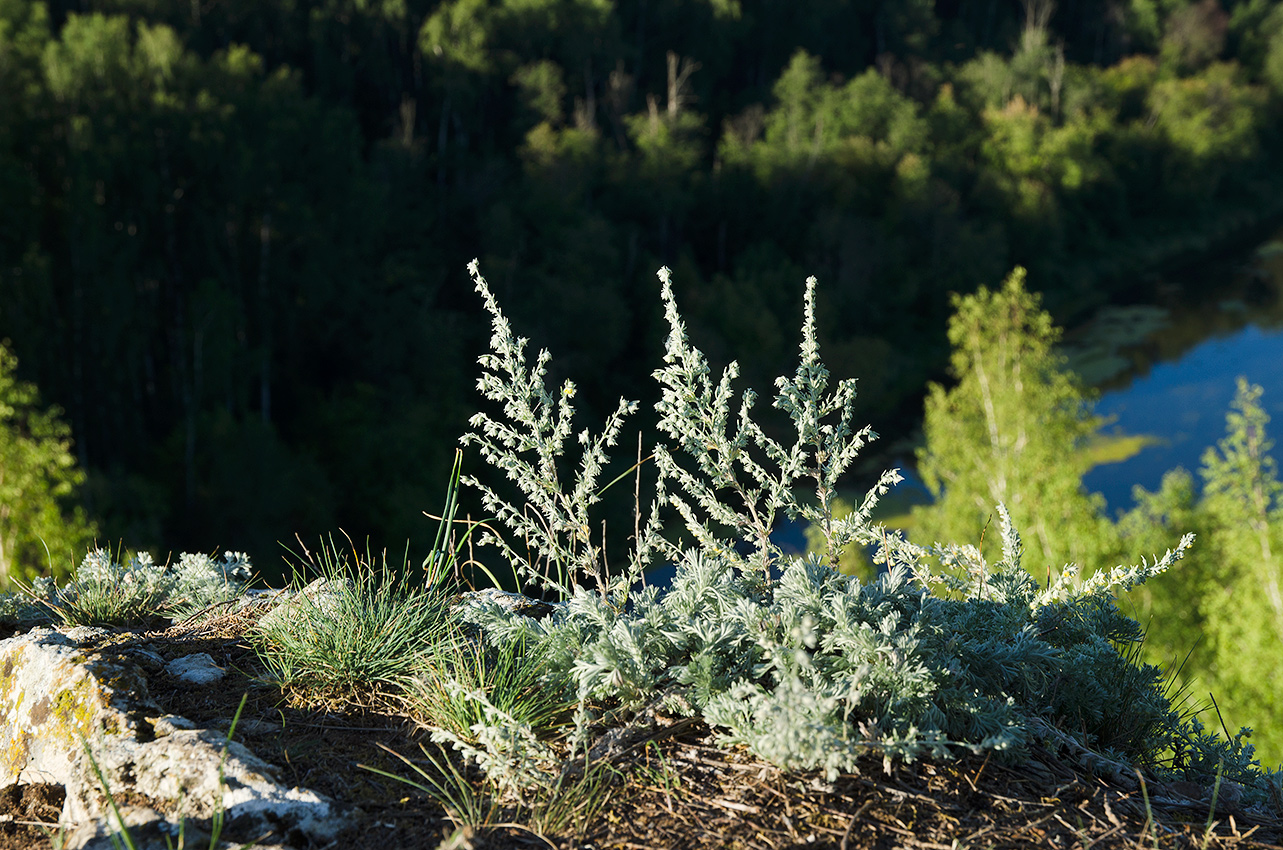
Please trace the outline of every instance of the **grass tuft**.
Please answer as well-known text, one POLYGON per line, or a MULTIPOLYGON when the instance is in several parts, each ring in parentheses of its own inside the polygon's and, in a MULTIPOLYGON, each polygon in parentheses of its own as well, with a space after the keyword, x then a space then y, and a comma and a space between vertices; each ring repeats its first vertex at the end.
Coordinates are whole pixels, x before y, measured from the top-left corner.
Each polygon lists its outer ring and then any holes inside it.
POLYGON ((442 752, 440 759, 429 753, 426 747, 420 745, 423 762, 413 760, 387 747, 379 745, 385 750, 408 766, 423 782, 418 781, 374 767, 358 765, 363 769, 397 781, 424 792, 440 804, 453 824, 459 829, 475 831, 494 826, 498 820, 500 809, 495 798, 466 777, 454 764, 447 753, 442 752), (424 764, 431 765, 432 770, 426 770, 424 764))
POLYGON ((424 726, 446 730, 461 740, 476 744, 475 729, 489 722, 487 707, 493 707, 539 733, 546 733, 568 724, 575 703, 567 696, 571 685, 569 677, 548 670, 542 660, 539 643, 527 638, 520 638, 494 648, 480 640, 456 633, 436 653, 433 664, 412 681, 408 696, 411 714, 424 726), (477 696, 484 695, 486 706, 477 696))
POLYGON ((448 600, 440 584, 418 585, 411 580, 408 565, 389 569, 385 553, 377 559, 368 552, 344 551, 330 538, 314 553, 305 548, 301 566, 291 578, 295 596, 262 621, 254 637, 259 656, 286 689, 308 703, 321 702, 336 692, 346 696, 398 693, 422 667, 448 634, 448 600), (305 585, 309 575, 319 576, 320 581, 305 585))
MULTIPOLYGON (((487 830, 514 829, 530 834, 551 847, 558 846, 547 839, 554 836, 582 835, 610 800, 619 771, 605 762, 596 764, 576 775, 564 771, 555 781, 543 788, 529 801, 502 805, 488 782, 478 783, 465 776, 444 751, 438 759, 420 744, 423 759, 411 759, 385 747, 387 751, 407 765, 420 779, 415 779, 361 764, 363 769, 405 784, 427 794, 440 804, 457 829, 456 836, 480 833, 487 830)), ((448 842, 442 846, 459 846, 448 842)))

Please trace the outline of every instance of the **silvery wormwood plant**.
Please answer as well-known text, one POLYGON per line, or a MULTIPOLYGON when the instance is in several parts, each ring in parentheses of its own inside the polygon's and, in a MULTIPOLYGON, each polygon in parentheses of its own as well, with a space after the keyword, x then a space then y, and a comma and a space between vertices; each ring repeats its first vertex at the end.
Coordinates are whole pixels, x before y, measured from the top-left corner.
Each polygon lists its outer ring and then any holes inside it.
MULTIPOLYGON (((819 358, 814 311, 815 277, 806 280, 800 363, 793 378, 777 378, 774 406, 789 415, 796 431, 796 440, 789 449, 767 435, 750 415, 757 396, 750 388, 742 394, 733 428, 731 424, 732 383, 738 375, 738 363, 731 361, 714 387, 706 357, 690 343, 673 294, 669 269, 659 270, 666 319, 670 327, 664 358, 666 366, 653 374, 662 389, 659 427, 695 468, 684 467, 664 443, 655 447, 659 478, 658 503, 667 503, 678 511, 693 539, 705 551, 736 558, 736 550, 717 534, 718 527, 732 529, 751 552, 746 558, 769 583, 772 567, 784 554, 770 537, 781 511, 791 519, 801 518, 822 528, 834 567, 839 549, 848 544, 874 542, 867 522, 878 497, 901 479, 895 470, 885 473, 857 510, 842 520, 833 519, 832 506, 837 481, 869 440, 876 437, 869 426, 853 433, 851 423, 856 392, 854 379, 843 380, 826 396, 830 374, 819 358), (802 503, 797 497, 797 483, 807 477, 815 481, 815 503, 802 503), (725 492, 732 494, 729 503, 720 495, 725 492)), ((656 538, 665 555, 675 559, 681 552, 656 538)))
POLYGON ((120 561, 107 549, 97 548, 88 552, 68 583, 59 588, 50 577, 37 578, 20 593, 0 595, 0 619, 36 622, 52 618, 71 624, 125 624, 157 616, 184 617, 214 605, 233 601, 245 590, 252 578, 252 569, 248 555, 227 550, 220 559, 204 554, 183 553, 176 563, 157 564, 149 553, 141 552, 120 561))
POLYGON ((606 449, 615 445, 626 416, 636 410, 637 402, 621 400, 599 435, 579 432, 582 456, 572 488, 564 492, 556 464, 572 431, 574 384, 567 380, 555 395, 544 385, 550 354, 542 349, 533 367, 525 359, 526 338, 516 338, 474 260, 468 268, 492 318, 491 354, 482 356, 481 395, 502 405, 508 423, 479 412, 469 421, 473 429, 461 441, 479 446, 483 459, 505 472, 528 500, 520 509, 471 476, 463 480, 480 490, 484 505, 527 551, 493 532, 482 533, 481 542, 498 546, 518 577, 568 598, 576 593, 576 575, 588 575, 605 597, 611 587, 625 594, 657 553, 676 560, 681 548, 663 538, 659 507, 676 508, 695 542, 703 549, 738 558, 735 541, 723 536, 728 529, 751 551, 742 564, 755 566, 766 581, 783 553, 769 537, 781 512, 822 527, 835 565, 838 549, 853 542, 873 542, 867 519, 878 497, 901 479, 896 471, 886 472, 855 513, 835 521, 831 508, 837 481, 873 434, 870 428, 851 431, 855 380, 842 380, 832 394, 825 395, 830 375, 819 358, 814 319, 814 277, 807 280, 801 361, 793 379, 780 378, 774 406, 791 416, 798 438, 789 449, 768 436, 750 415, 757 394, 746 389, 732 427, 732 382, 738 375, 738 364, 730 362, 714 387, 706 357, 689 343, 666 268, 658 272, 669 330, 663 368, 653 374, 662 389, 659 428, 691 463, 685 467, 665 444, 656 445, 657 496, 627 572, 611 585, 605 573, 601 547, 592 543, 589 510, 602 497, 597 485, 607 460, 606 449), (807 478, 815 481, 816 503, 804 504, 795 496, 798 482, 807 478), (733 492, 735 501, 727 505, 718 492, 733 492))
MULTIPOLYGON (((479 489, 485 509, 512 534, 512 541, 487 528, 479 537, 480 544, 497 546, 519 580, 564 597, 574 594, 579 575, 590 576, 603 596, 612 591, 602 551, 591 539, 590 510, 602 497, 597 485, 607 459, 606 449, 615 445, 626 415, 636 410, 636 402, 622 401, 595 438, 586 429, 577 436, 583 452, 575 480, 568 492, 564 489, 557 463, 572 432, 574 383, 565 381, 555 398, 545 385, 549 352, 541 350, 533 367, 525 358, 526 338, 516 338, 474 260, 468 269, 492 319, 491 354, 482 356, 478 389, 485 398, 501 404, 507 422, 479 412, 469 420, 473 431, 462 436, 463 445, 476 445, 487 462, 504 472, 517 486, 527 501, 519 508, 471 475, 462 478, 463 483, 479 489)), ((614 589, 626 593, 627 583, 615 582, 614 589)))
POLYGON ((551 672, 548 681, 569 681, 578 698, 577 745, 591 732, 586 707, 595 706, 598 730, 663 709, 701 717, 723 735, 777 764, 795 769, 856 770, 859 756, 873 752, 886 758, 945 757, 960 749, 1021 754, 1032 740, 1053 732, 1106 763, 1158 764, 1165 751, 1199 752, 1184 764, 1235 764, 1238 782, 1260 777, 1248 751, 1211 738, 1184 722, 1165 695, 1160 670, 1134 664, 1125 650, 1141 638, 1139 626, 1116 609, 1113 594, 1168 570, 1192 542, 1189 535, 1160 559, 1096 573, 1084 583, 1071 572, 1043 588, 1022 568, 1020 539, 1000 505, 1003 560, 989 566, 974 547, 946 545, 927 551, 869 523, 876 498, 899 478, 893 471, 882 476, 854 514, 839 523, 830 514, 833 487, 872 433, 850 428, 854 383, 842 380, 830 395, 815 336, 813 279, 807 282, 800 363, 793 379, 778 379, 775 406, 790 415, 797 437, 789 448, 768 437, 751 417, 754 395, 746 391, 733 413, 733 362, 714 384, 705 356, 689 343, 666 269, 659 274, 669 328, 664 367, 653 373, 662 390, 659 429, 669 441, 656 446, 657 494, 627 575, 607 580, 600 565, 600 549, 589 541, 588 513, 610 448, 634 403, 622 401, 598 437, 582 432, 583 457, 569 495, 563 495, 555 464, 571 431, 573 385, 566 383, 556 397, 543 387, 547 352, 531 368, 474 262, 469 268, 493 318, 492 354, 483 359, 482 393, 503 405, 509 424, 478 414, 466 438, 518 485, 530 501, 520 509, 482 486, 487 505, 535 557, 526 557, 496 534, 489 536, 520 574, 561 592, 565 604, 544 620, 520 617, 483 602, 462 611, 491 641, 525 640, 551 672), (820 525, 829 544, 826 556, 787 557, 768 536, 780 513, 820 525), (874 545, 885 574, 868 585, 835 570, 837 549, 851 542, 874 545), (635 581, 657 554, 676 562, 676 579, 664 593, 635 581), (666 508, 675 509, 695 545, 687 550, 662 535, 666 508), (795 485, 806 478, 815 482, 816 501, 802 504, 795 485), (931 555, 952 567, 950 576, 931 572, 931 555), (595 593, 579 584, 580 574, 596 581, 595 593))

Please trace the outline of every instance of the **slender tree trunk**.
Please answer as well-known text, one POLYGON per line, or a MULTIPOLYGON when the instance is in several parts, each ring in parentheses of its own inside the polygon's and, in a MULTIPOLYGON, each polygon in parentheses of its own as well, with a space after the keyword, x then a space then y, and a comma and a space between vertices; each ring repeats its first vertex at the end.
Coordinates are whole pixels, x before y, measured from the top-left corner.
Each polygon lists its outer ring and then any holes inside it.
POLYGON ((1001 439, 994 405, 991 385, 981 357, 976 357, 974 363, 976 377, 981 396, 993 461, 993 473, 990 479, 990 492, 995 501, 1006 503, 1008 490, 1006 453, 1002 450, 1001 439))
MULTIPOLYGON (((82 244, 85 227, 81 227, 75 199, 68 198, 68 206, 70 211, 67 217, 67 245, 71 276, 71 289, 69 306, 71 335, 70 346, 72 377, 72 416, 77 435, 76 448, 78 458, 83 468, 88 462, 88 450, 84 367, 85 327, 82 244)), ((76 136, 69 121, 66 130, 66 137, 69 141, 76 136)), ((75 155, 70 151, 70 142, 66 153, 69 163, 76 161, 75 155)))
MULTIPOLYGON (((171 293, 169 301, 169 331, 171 362, 184 414, 184 492, 186 508, 190 509, 195 503, 197 428, 199 393, 197 372, 188 358, 188 310, 174 215, 172 204, 165 209, 164 228, 166 263, 171 293)), ((158 165, 163 185, 172 189, 172 180, 164 134, 157 133, 158 165)), ((197 339, 190 350, 199 358, 201 344, 197 339)))
POLYGON ((260 360, 260 414, 264 424, 271 424, 272 393, 272 380, 271 367, 273 340, 273 318, 271 310, 269 287, 268 283, 270 262, 272 217, 270 212, 264 211, 260 228, 260 265, 258 279, 258 296, 260 316, 263 324, 260 360))
POLYGON ((438 163, 437 181, 439 187, 444 188, 446 181, 446 160, 448 140, 448 132, 451 110, 451 96, 447 93, 441 109, 438 131, 438 149, 437 153, 438 163))
MULTIPOLYGON (((9 504, 0 503, 0 586, 8 586, 10 581, 12 564, 7 541, 7 532, 12 509, 9 504)), ((4 486, 4 469, 0 466, 0 489, 4 486)))
POLYGON ((1269 498, 1266 494, 1261 474, 1265 459, 1261 436, 1254 428, 1249 434, 1247 448, 1256 474, 1250 486, 1253 514, 1251 524, 1256 534, 1261 555, 1261 571, 1265 593, 1274 612, 1276 638, 1283 642, 1283 598, 1278 579, 1278 568, 1273 555, 1270 537, 1269 498))

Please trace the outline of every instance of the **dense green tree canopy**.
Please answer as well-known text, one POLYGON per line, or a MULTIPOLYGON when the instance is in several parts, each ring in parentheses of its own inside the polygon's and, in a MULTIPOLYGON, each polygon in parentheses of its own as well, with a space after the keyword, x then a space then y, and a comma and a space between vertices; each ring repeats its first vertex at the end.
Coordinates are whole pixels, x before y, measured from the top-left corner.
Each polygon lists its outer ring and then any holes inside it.
POLYGON ((1022 264, 1059 318, 1093 307, 1155 268, 1196 255, 1282 212, 1283 12, 1274 0, 1086 0, 1077 4, 836 0, 800 4, 745 0, 326 0, 208 0, 188 5, 141 0, 0 1, 0 336, 11 337, 24 377, 65 410, 88 481, 85 504, 109 537, 156 549, 246 548, 263 565, 274 563, 279 541, 342 527, 381 546, 431 536, 424 510, 449 469, 452 440, 477 402, 467 378, 485 335, 463 268, 480 256, 497 292, 581 382, 584 403, 601 417, 620 393, 640 397, 655 323, 653 269, 666 263, 687 283, 692 333, 715 358, 740 350, 745 378, 757 384, 780 372, 797 283, 809 273, 821 278, 822 336, 835 373, 861 376, 860 415, 884 431, 913 423, 925 383, 944 368, 949 292, 968 293, 1022 264))

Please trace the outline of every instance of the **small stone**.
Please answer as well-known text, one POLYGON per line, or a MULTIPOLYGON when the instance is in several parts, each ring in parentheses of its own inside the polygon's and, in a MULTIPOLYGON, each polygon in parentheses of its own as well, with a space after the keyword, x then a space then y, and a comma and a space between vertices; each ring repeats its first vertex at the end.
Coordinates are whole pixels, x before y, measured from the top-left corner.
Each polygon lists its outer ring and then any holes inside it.
POLYGON ((149 721, 153 727, 155 737, 160 738, 181 730, 191 730, 197 728, 196 724, 189 719, 176 715, 166 715, 149 721))
POLYGON ((157 671, 165 668, 165 662, 161 655, 151 648, 144 646, 136 646, 128 649, 127 654, 144 669, 151 671, 157 671))
POLYGON ((198 653, 177 658, 166 665, 165 670, 170 676, 188 684, 201 685, 221 680, 225 675, 225 671, 216 665, 210 655, 206 653, 198 653))
POLYGON ((289 588, 247 589, 235 602, 235 611, 240 612, 250 609, 268 609, 290 598, 293 594, 289 588))
MULTIPOLYGON (((112 850, 120 845, 122 841, 119 832, 122 827, 129 831, 130 845, 140 850, 164 850, 166 837, 172 846, 173 838, 167 829, 170 825, 160 813, 149 807, 124 805, 119 808, 119 821, 115 816, 101 820, 81 823, 64 836, 64 847, 80 850, 112 850)), ((209 836, 193 836, 185 835, 184 839, 204 837, 207 841, 209 836)))
POLYGON ((467 592, 461 595, 459 605, 463 608, 475 608, 490 605, 496 606, 509 614, 537 619, 549 616, 557 610, 559 606, 522 595, 493 588, 486 588, 481 590, 467 592))
POLYGON ((354 593, 354 585, 351 579, 345 577, 335 581, 322 577, 315 580, 298 592, 276 597, 283 600, 273 606, 259 619, 257 629, 264 630, 285 627, 318 615, 325 617, 332 616, 339 610, 341 596, 354 593))
POLYGON ((283 728, 281 724, 271 721, 254 718, 247 718, 239 721, 236 726, 236 734, 242 734, 248 737, 258 737, 279 733, 283 728))

